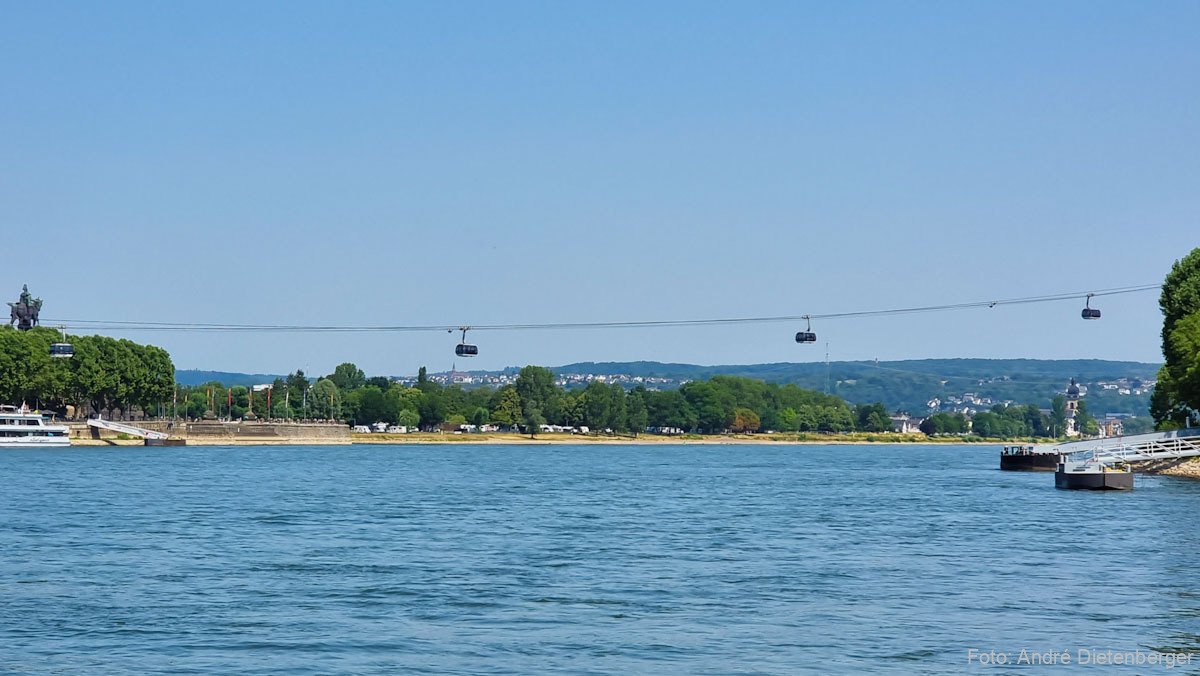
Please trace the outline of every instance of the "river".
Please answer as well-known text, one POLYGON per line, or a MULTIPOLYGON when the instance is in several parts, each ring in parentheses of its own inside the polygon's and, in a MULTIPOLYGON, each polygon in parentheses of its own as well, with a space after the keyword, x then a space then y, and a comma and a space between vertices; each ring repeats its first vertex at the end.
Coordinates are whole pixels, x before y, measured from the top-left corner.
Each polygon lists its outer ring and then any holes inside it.
POLYGON ((979 446, 357 445, 332 447, 85 448, 0 451, 0 673, 623 673, 957 673, 977 667, 968 651, 1070 651, 1077 671, 1079 650, 1200 650, 1200 481, 1142 476, 1129 494, 1056 491, 1050 474, 999 472, 996 447, 979 446))

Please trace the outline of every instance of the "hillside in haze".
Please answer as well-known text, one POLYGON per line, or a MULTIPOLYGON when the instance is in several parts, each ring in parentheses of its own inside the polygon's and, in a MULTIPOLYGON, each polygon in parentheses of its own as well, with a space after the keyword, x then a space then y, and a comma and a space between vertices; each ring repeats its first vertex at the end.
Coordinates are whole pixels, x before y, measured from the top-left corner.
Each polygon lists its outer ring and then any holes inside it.
POLYGON ((560 374, 624 375, 678 380, 703 379, 718 375, 732 375, 791 384, 835 394, 853 403, 883 402, 891 410, 905 410, 917 415, 928 410, 930 400, 939 399, 943 408, 956 399, 962 401, 965 394, 985 403, 972 406, 983 409, 997 402, 1042 403, 1063 392, 1072 377, 1087 387, 1088 406, 1093 413, 1147 413, 1149 398, 1148 380, 1152 384, 1160 365, 1140 362, 1093 360, 973 359, 927 359, 883 362, 779 363, 767 364, 702 366, 648 362, 571 364, 554 369, 560 374))
MULTIPOLYGON (((966 407, 982 410, 1000 402, 1037 403, 1047 407, 1051 398, 1063 392, 1072 377, 1087 388, 1085 398, 1092 413, 1147 413, 1151 385, 1160 365, 1140 362, 1091 360, 975 359, 928 359, 884 362, 783 363, 711 366, 653 362, 575 363, 552 368, 566 387, 584 386, 590 377, 601 376, 633 387, 640 383, 654 389, 671 389, 686 381, 706 379, 716 375, 732 375, 800 386, 837 395, 853 403, 883 402, 890 410, 903 410, 919 416, 932 408, 944 410, 966 407)), ((178 383, 192 385, 216 380, 228 386, 269 383, 279 376, 212 371, 180 370, 175 373, 178 383)), ((506 383, 519 370, 514 367, 500 371, 467 372, 472 381, 465 386, 506 383)), ((433 374, 435 378, 450 381, 450 374, 433 374)))
POLYGON ((229 372, 186 369, 177 369, 175 373, 176 382, 181 385, 193 386, 211 382, 219 382, 228 387, 239 386, 248 387, 259 384, 270 383, 282 376, 263 374, 252 374, 229 372))

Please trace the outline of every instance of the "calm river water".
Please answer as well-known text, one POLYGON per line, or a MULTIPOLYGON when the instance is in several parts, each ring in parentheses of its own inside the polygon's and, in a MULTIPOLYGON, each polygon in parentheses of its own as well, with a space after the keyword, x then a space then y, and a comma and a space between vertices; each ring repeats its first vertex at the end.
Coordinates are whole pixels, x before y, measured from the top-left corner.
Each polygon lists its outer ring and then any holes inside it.
MULTIPOLYGON (((1200 482, 1139 476, 1135 492, 1120 494, 1058 491, 1050 474, 999 473, 996 446, 446 446, 87 448, 0 451, 0 673, 692 673, 958 673, 968 668, 967 650, 1200 649, 1200 482)), ((1068 670, 1108 672, 1074 663, 1068 670)))

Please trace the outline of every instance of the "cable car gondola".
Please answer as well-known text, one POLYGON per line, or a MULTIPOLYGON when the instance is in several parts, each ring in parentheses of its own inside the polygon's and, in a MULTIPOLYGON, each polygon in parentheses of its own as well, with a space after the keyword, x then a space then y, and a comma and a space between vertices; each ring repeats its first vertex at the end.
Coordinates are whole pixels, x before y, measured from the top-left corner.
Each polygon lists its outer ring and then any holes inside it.
POLYGON ((1090 299, 1094 294, 1089 293, 1086 298, 1085 307, 1082 311, 1081 314, 1082 319, 1087 320, 1093 320, 1101 318, 1101 311, 1098 309, 1094 309, 1090 308, 1090 299))
POLYGON ((74 356, 74 349, 72 344, 68 343, 53 343, 50 347, 49 352, 50 356, 56 358, 70 358, 74 356))
POLYGON ((469 327, 461 327, 462 339, 459 344, 455 346, 455 355, 462 357, 472 357, 478 355, 478 347, 475 345, 466 343, 466 333, 469 327))
POLYGON ((795 341, 798 343, 815 343, 817 340, 817 334, 811 330, 811 320, 806 314, 804 317, 807 323, 807 327, 805 331, 797 332, 795 336, 795 341))
POLYGON ((59 327, 63 337, 63 341, 52 343, 49 349, 49 355, 53 358, 70 358, 74 356, 74 349, 72 344, 66 341, 65 328, 59 327))

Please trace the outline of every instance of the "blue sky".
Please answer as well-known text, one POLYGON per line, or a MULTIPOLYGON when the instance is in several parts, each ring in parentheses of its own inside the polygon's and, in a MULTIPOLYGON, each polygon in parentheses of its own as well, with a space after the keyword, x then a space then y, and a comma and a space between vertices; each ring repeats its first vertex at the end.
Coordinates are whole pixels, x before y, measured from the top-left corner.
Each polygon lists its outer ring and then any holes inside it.
MULTIPOLYGON (((46 318, 304 324, 438 324, 631 320, 820 313, 1033 295, 1159 282, 1172 262, 1200 244, 1200 5, 1194 2, 760 3, 5 3, 0 28, 0 224, 8 237, 1 286, 14 300, 23 282, 46 300, 46 318)), ((833 359, 991 357, 1159 359, 1157 298, 1153 293, 1103 299, 1104 320, 1083 323, 1075 303, 819 323, 820 346, 798 346, 788 325, 685 329, 479 333, 480 356, 459 368, 637 359, 707 363, 823 360, 826 341, 833 359)), ((454 335, 259 335, 132 332, 120 335, 165 346, 181 368, 324 373, 350 359, 371 373, 400 374, 452 366, 454 335)))

